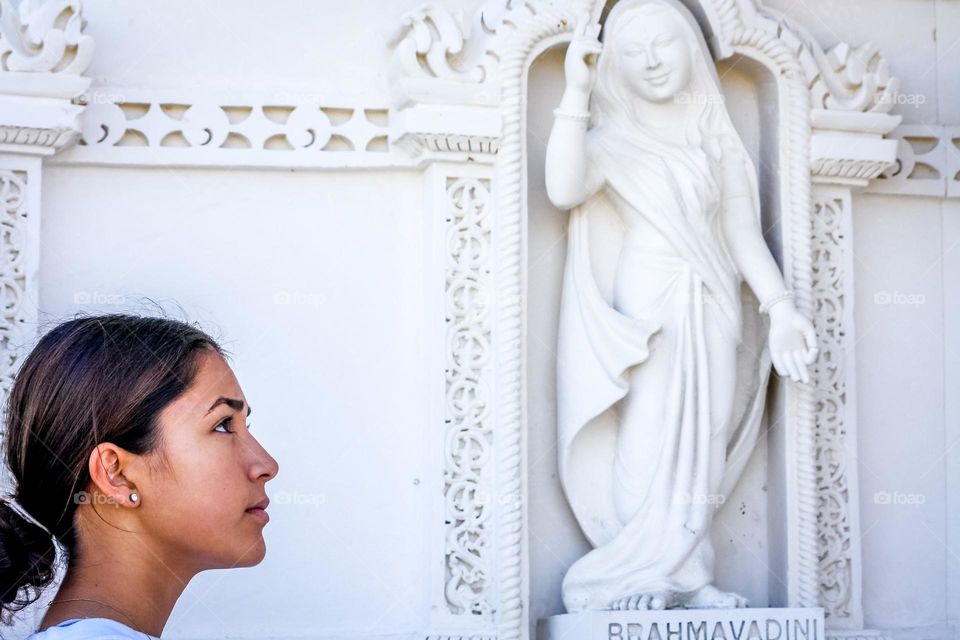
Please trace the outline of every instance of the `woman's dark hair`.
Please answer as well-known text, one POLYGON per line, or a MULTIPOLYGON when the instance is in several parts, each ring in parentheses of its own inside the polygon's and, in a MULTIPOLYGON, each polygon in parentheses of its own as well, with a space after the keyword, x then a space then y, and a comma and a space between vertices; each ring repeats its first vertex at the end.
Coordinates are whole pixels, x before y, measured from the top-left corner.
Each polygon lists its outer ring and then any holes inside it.
POLYGON ((175 319, 119 314, 76 317, 58 325, 42 337, 18 370, 7 399, 5 418, 5 457, 13 483, 13 500, 42 527, 24 517, 5 500, 0 499, 0 622, 8 624, 14 613, 38 599, 42 590, 54 579, 57 559, 55 539, 62 544, 64 567, 75 551, 74 515, 90 480, 87 461, 95 445, 109 441, 136 455, 159 451, 160 431, 157 427, 159 413, 191 385, 198 369, 198 354, 205 349, 226 357, 216 340, 196 327, 175 319))

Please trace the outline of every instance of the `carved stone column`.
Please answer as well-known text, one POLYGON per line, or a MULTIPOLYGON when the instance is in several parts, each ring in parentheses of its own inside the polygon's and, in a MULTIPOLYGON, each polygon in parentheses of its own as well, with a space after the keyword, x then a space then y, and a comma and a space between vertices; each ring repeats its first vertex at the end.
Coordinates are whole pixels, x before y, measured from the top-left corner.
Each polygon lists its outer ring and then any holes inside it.
POLYGON ((818 59, 817 73, 810 75, 812 104, 811 171, 812 181, 812 295, 820 355, 815 366, 815 455, 819 572, 819 605, 824 607, 828 636, 863 635, 856 409, 853 238, 852 216, 853 190, 865 186, 895 162, 897 141, 882 137, 896 127, 901 117, 889 114, 897 82, 886 74, 886 64, 875 48, 868 45, 854 50, 842 43, 818 59))
MULTIPOLYGON (((496 397, 494 340, 496 244, 500 233, 495 222, 495 163, 501 129, 501 117, 481 85, 449 84, 443 96, 422 89, 423 84, 401 76, 394 88, 396 104, 390 120, 390 144, 405 151, 413 164, 423 167, 430 219, 427 246, 431 248, 430 272, 444 278, 434 290, 443 290, 430 331, 444 336, 442 353, 426 355, 443 364, 444 413, 436 437, 443 447, 436 452, 442 462, 442 513, 434 513, 435 522, 443 524, 435 544, 443 550, 443 562, 437 564, 431 580, 432 601, 429 640, 454 640, 467 637, 482 640, 496 639, 501 579, 498 570, 498 540, 494 532, 506 520, 520 523, 520 488, 505 488, 499 477, 495 441, 496 397)), ((515 464, 519 465, 519 447, 514 447, 515 464)))
POLYGON ((41 185, 43 160, 76 141, 80 131, 79 116, 84 107, 73 102, 88 88, 90 80, 81 76, 93 54, 93 40, 82 32, 84 25, 78 0, 25 0, 15 8, 6 0, 0 3, 0 169, 0 256, 0 285, 2 289, 0 308, 0 391, 4 403, 12 380, 33 341, 38 311, 38 273, 40 246, 41 185))

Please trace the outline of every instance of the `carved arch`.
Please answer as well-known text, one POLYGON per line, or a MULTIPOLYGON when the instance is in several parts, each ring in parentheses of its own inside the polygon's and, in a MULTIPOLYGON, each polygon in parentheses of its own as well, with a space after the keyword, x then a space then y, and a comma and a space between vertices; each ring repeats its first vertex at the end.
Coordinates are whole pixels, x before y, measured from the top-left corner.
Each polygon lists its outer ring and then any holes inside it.
MULTIPOLYGON (((575 18, 585 12, 599 19, 605 0, 572 0, 564 4, 533 0, 486 2, 468 21, 433 3, 407 15, 394 37, 394 88, 398 109, 390 137, 421 161, 489 162, 495 200, 491 237, 495 268, 491 286, 494 355, 488 381, 496 390, 491 420, 497 492, 521 497, 499 505, 494 518, 495 540, 489 551, 496 573, 485 587, 496 600, 493 628, 498 638, 525 637, 526 572, 524 492, 525 416, 524 380, 526 160, 524 154, 525 97, 528 67, 541 51, 569 39, 575 18), (430 122, 430 115, 453 105, 464 108, 464 116, 446 131, 430 122)), ((869 44, 854 49, 842 42, 826 53, 803 29, 753 0, 684 0, 700 23, 716 60, 739 54, 765 66, 775 81, 779 104, 779 204, 787 281, 797 294, 798 307, 814 316, 820 337, 836 347, 829 358, 842 357, 842 336, 836 291, 824 284, 829 265, 817 263, 842 239, 829 224, 814 225, 814 216, 835 208, 818 197, 814 208, 813 183, 864 184, 893 162, 893 149, 882 137, 899 119, 888 115, 897 86, 878 51, 869 44), (850 139, 855 139, 861 151, 849 155, 850 139)), ((859 627, 859 557, 850 540, 855 534, 857 509, 854 470, 838 463, 845 455, 843 413, 835 408, 852 399, 852 389, 843 386, 843 368, 832 360, 817 368, 814 387, 788 385, 785 393, 788 535, 787 604, 791 606, 824 606, 836 626, 859 627), (818 514, 829 508, 832 516, 818 523, 818 514)))

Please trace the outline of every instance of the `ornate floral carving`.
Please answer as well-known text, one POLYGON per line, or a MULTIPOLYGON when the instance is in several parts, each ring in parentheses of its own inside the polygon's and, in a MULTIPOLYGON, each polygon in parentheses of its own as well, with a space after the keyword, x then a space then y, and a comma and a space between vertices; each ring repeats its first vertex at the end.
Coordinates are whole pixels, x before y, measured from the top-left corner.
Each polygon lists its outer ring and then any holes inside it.
POLYGON ((79 0, 24 0, 15 8, 9 0, 1 0, 0 6, 0 69, 7 71, 48 72, 80 75, 85 71, 93 56, 93 39, 83 33, 85 23, 81 14, 79 0))
POLYGON ((26 173, 19 171, 0 170, 0 295, 0 357, 0 396, 5 402, 15 375, 26 355, 24 349, 28 336, 24 330, 26 309, 25 294, 28 285, 26 267, 28 246, 26 173))
MULTIPOLYGON (((826 52, 807 30, 794 23, 785 16, 768 8, 764 8, 765 17, 757 21, 769 33, 776 36, 802 67, 809 88, 812 108, 852 112, 887 113, 892 107, 899 80, 890 75, 887 63, 875 45, 868 43, 855 47, 843 42, 839 43, 826 52)), ((721 5, 731 0, 718 0, 721 5)))
POLYGON ((492 444, 491 406, 493 401, 491 383, 491 305, 490 258, 491 222, 488 214, 490 195, 489 181, 471 178, 451 179, 447 184, 446 287, 446 312, 447 332, 445 478, 446 562, 445 594, 450 611, 455 614, 486 615, 493 610, 491 587, 492 576, 490 483, 492 444))
POLYGON ((842 42, 824 53, 812 39, 808 41, 807 50, 816 63, 816 72, 807 73, 811 81, 811 96, 814 107, 835 110, 878 113, 886 113, 891 110, 899 83, 898 79, 890 75, 887 63, 875 45, 868 43, 855 47, 842 42))
POLYGON ((465 82, 496 84, 499 79, 500 56, 504 48, 504 42, 519 24, 537 15, 545 3, 541 0, 492 0, 483 4, 467 24, 462 13, 455 13, 436 3, 426 4, 416 10, 404 14, 399 27, 390 39, 394 47, 394 62, 398 76, 447 79, 465 82))
POLYGON ((813 287, 814 319, 820 355, 815 365, 817 517, 819 544, 819 581, 820 603, 828 617, 847 617, 851 615, 851 597, 854 586, 851 551, 852 544, 849 511, 857 506, 851 505, 845 445, 847 430, 844 420, 847 389, 845 372, 844 277, 843 257, 848 241, 844 234, 844 200, 829 194, 814 201, 813 264, 813 287))

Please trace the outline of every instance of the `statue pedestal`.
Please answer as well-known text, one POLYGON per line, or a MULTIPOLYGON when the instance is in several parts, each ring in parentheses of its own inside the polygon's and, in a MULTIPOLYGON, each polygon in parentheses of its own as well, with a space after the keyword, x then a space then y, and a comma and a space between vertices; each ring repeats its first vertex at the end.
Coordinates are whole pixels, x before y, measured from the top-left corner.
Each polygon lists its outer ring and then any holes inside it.
POLYGON ((825 640, 823 608, 811 608, 676 609, 651 611, 593 611, 552 616, 538 621, 537 640, 821 640, 825 640))

